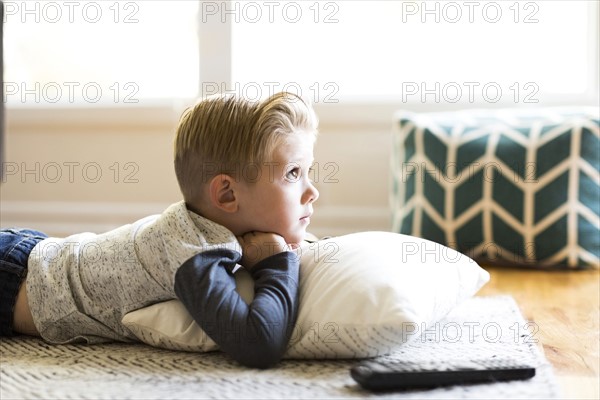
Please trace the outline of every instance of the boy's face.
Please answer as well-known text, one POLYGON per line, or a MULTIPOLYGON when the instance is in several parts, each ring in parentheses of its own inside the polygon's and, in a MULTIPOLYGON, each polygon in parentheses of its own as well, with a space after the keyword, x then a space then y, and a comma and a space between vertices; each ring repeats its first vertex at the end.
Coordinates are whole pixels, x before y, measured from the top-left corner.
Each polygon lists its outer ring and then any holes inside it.
POLYGON ((317 200, 319 193, 309 178, 309 172, 314 159, 313 154, 314 138, 312 134, 304 133, 297 133, 286 138, 274 151, 270 160, 261 165, 260 176, 252 182, 243 184, 243 195, 240 199, 239 215, 248 231, 256 231, 276 233, 284 238, 287 243, 299 243, 304 240, 313 210, 312 203, 317 200))

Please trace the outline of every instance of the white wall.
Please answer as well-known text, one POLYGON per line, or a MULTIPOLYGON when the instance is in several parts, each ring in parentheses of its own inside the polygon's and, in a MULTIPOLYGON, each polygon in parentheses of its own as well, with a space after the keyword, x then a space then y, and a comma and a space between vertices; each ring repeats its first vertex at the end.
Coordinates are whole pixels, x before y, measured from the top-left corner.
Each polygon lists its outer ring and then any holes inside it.
MULTIPOLYGON (((133 221, 149 214, 159 213, 171 203, 181 199, 172 166, 172 143, 176 122, 181 109, 150 108, 129 110, 111 110, 76 109, 70 111, 14 109, 7 110, 7 124, 5 177, 0 189, 0 218, 2 227, 23 226, 40 229, 51 235, 61 236, 82 231, 101 232, 133 221)), ((315 206, 315 213, 309 230, 319 236, 335 235, 364 230, 389 230, 391 225, 388 207, 388 167, 391 148, 391 114, 385 109, 369 123, 353 123, 352 118, 328 118, 329 109, 317 109, 322 122, 315 153, 317 165, 316 183, 321 195, 315 206)))

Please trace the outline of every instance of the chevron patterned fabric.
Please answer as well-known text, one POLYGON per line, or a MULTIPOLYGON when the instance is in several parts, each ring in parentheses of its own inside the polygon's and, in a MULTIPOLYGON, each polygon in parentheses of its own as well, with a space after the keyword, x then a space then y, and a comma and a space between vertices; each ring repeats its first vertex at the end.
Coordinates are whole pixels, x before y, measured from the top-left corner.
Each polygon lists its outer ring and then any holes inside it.
POLYGON ((421 113, 399 112, 395 117, 391 199, 394 231, 432 240, 456 249, 483 263, 548 268, 600 268, 600 133, 598 109, 579 107, 575 108, 560 108, 477 110, 437 113, 421 113))

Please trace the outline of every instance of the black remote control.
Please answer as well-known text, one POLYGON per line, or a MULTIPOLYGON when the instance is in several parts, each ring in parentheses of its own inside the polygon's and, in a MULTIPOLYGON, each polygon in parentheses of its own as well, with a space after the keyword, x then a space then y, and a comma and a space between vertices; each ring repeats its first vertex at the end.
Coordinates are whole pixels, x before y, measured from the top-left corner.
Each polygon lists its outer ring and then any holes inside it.
POLYGON ((351 375, 363 388, 374 391, 396 390, 418 388, 431 388, 450 385, 479 383, 532 378, 535 374, 535 367, 517 361, 509 358, 495 358, 470 360, 433 361, 413 362, 398 360, 372 360, 364 361, 350 369, 351 375))

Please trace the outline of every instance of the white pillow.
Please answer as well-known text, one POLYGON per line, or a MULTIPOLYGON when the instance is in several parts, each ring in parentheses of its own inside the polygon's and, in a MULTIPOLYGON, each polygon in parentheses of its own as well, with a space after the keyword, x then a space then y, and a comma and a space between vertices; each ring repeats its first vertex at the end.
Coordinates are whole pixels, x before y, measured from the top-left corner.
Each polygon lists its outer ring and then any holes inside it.
MULTIPOLYGON (((362 358, 387 354, 421 333, 444 316, 462 301, 474 295, 489 279, 489 274, 468 257, 440 244, 414 237, 390 232, 361 232, 305 244, 297 251, 301 259, 299 316, 285 358, 362 358)), ((147 307, 125 315, 122 322, 142 341, 150 345, 172 349, 204 352, 218 349, 217 345, 199 328, 179 301, 173 300, 147 307)), ((253 297, 253 282, 248 272, 241 268, 235 273, 237 288, 247 303, 253 297)))

